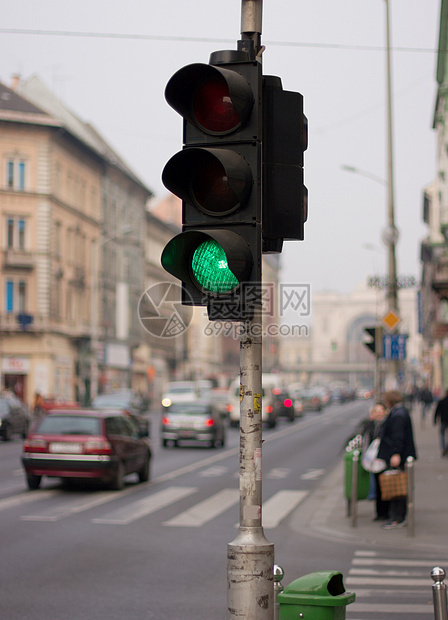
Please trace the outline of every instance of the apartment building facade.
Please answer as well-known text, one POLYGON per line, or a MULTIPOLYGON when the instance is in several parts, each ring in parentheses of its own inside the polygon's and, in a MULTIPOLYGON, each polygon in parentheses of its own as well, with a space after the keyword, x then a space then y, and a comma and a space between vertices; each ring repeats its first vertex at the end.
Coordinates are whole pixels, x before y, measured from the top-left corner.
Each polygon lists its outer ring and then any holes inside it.
POLYGON ((30 405, 35 391, 85 403, 100 389, 129 386, 135 383, 133 353, 140 344, 141 332, 136 309, 144 284, 144 248, 143 243, 146 203, 152 192, 142 184, 90 125, 85 124, 56 99, 36 77, 23 83, 16 80, 12 88, 0 84, 0 245, 2 258, 0 296, 0 323, 1 387, 12 389, 30 405))

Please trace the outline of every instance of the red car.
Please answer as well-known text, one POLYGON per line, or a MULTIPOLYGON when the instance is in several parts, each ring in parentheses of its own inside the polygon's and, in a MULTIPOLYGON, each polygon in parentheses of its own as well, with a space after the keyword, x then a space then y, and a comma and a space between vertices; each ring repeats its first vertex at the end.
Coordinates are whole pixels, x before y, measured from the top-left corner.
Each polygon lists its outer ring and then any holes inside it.
POLYGON ((40 485, 42 476, 57 477, 67 479, 96 479, 106 482, 115 490, 124 488, 124 476, 136 472, 141 483, 149 480, 152 453, 146 435, 129 415, 116 410, 100 411, 81 409, 51 411, 38 421, 24 441, 22 460, 29 489, 37 489, 40 485))

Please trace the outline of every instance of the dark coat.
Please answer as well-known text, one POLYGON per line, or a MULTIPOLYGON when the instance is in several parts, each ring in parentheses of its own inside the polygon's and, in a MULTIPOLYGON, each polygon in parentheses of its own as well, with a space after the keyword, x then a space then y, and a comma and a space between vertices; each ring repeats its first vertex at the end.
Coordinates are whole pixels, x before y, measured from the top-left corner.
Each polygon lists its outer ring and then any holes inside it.
POLYGON ((399 454, 401 458, 401 462, 400 467, 404 467, 407 457, 412 456, 415 460, 417 457, 413 435, 412 422, 408 411, 401 402, 392 408, 383 423, 381 434, 381 441, 378 453, 378 457, 386 461, 388 468, 390 465, 390 460, 393 454, 399 454))
POLYGON ((439 401, 435 410, 434 417, 434 425, 437 421, 439 417, 441 422, 442 427, 448 426, 448 395, 439 401))

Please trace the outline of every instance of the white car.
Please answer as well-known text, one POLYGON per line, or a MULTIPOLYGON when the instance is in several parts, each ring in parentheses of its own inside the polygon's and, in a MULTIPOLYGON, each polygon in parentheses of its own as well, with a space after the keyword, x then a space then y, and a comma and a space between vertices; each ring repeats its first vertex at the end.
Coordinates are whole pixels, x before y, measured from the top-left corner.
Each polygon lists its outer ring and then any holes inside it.
POLYGON ((186 402, 195 402, 199 397, 199 390, 195 381, 175 381, 168 384, 162 399, 162 404, 164 408, 170 407, 173 403, 186 402))
MULTIPOLYGON (((275 374, 268 373, 262 375, 262 423, 266 425, 270 428, 274 428, 277 423, 277 411, 274 402, 274 396, 273 391, 281 385, 281 378, 275 374)), ((236 428, 239 424, 240 418, 240 379, 238 376, 232 383, 229 389, 228 398, 228 408, 230 425, 236 428)))

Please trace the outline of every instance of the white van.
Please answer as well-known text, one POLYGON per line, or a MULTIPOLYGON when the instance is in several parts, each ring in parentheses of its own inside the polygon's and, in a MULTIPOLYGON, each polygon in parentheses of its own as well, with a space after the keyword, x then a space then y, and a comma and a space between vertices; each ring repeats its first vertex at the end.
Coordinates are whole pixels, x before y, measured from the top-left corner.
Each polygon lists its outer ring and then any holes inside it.
MULTIPOLYGON (((282 383, 280 375, 269 373, 262 375, 262 423, 266 424, 269 428, 275 428, 277 421, 277 414, 274 408, 273 395, 272 390, 281 386, 282 383)), ((238 376, 232 383, 229 388, 228 397, 228 404, 227 409, 229 414, 230 426, 235 427, 239 426, 240 416, 240 377, 238 376)))

